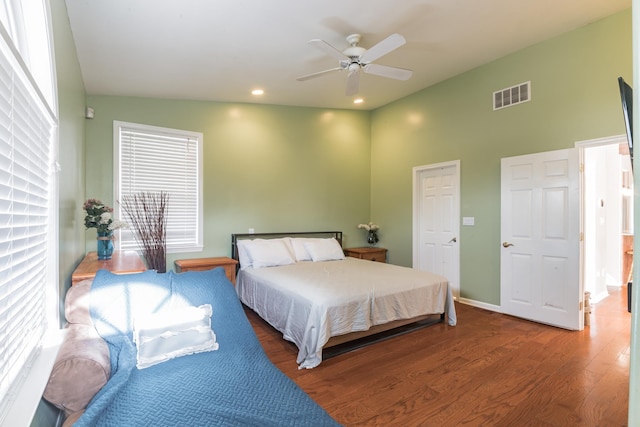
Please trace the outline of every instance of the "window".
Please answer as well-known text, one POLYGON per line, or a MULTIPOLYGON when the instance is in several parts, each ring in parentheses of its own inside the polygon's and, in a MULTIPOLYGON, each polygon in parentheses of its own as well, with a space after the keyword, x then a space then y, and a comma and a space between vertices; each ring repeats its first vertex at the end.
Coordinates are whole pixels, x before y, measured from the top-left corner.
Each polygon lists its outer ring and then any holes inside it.
POLYGON ((21 387, 30 386, 25 379, 41 350, 44 336, 49 329, 58 329, 57 314, 57 209, 56 178, 53 172, 56 154, 56 119, 55 92, 47 10, 45 2, 11 0, 4 3, 0 12, 0 424, 5 419, 21 387), (35 51, 45 56, 43 61, 33 61, 35 51))
MULTIPOLYGON (((184 131, 116 121, 114 125, 114 154, 115 199, 120 201, 123 196, 140 192, 167 192, 169 196, 167 219, 167 253, 202 251, 202 196, 201 173, 202 133, 184 131)), ((116 241, 121 249, 138 249, 132 230, 121 229, 120 239, 116 241)), ((116 203, 118 219, 127 220, 120 205, 116 203)))
POLYGON ((44 0, 4 0, 0 8, 0 19, 19 54, 29 71, 30 76, 36 83, 36 87, 51 108, 55 105, 55 91, 52 52, 49 42, 47 10, 44 0))

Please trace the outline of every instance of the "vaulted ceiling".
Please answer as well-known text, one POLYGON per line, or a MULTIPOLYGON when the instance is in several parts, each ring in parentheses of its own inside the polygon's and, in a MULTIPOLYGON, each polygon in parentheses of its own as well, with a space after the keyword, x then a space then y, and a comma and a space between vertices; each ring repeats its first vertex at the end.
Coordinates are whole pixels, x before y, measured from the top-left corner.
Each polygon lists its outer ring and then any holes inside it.
POLYGON ((593 22, 614 13, 631 7, 631 0, 322 0, 313 1, 292 0, 65 0, 87 93, 91 95, 110 95, 341 108, 373 109, 518 50, 593 22), (376 60, 375 64, 411 69, 414 74, 407 80, 397 80, 361 72, 358 95, 345 96, 348 70, 334 71, 306 81, 297 81, 299 76, 339 67, 339 61, 328 52, 308 43, 312 39, 321 39, 341 52, 348 47, 346 36, 361 33, 360 47, 370 48, 392 34, 400 33, 407 43, 376 60), (264 96, 255 96, 249 92, 256 88, 264 89, 264 96), (353 105, 356 97, 364 98, 364 104, 353 105))

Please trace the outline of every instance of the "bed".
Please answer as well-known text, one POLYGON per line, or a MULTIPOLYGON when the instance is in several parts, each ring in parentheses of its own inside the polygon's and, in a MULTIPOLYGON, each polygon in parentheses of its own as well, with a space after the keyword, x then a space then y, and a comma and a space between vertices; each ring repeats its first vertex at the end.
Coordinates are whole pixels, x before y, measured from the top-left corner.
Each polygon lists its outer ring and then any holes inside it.
POLYGON ((450 326, 457 324, 452 294, 446 278, 435 274, 404 267, 343 256, 341 232, 332 232, 232 234, 232 256, 239 261, 236 290, 241 301, 282 334, 283 338, 294 343, 298 349, 297 362, 300 368, 314 368, 322 362, 324 350, 385 331, 396 330, 402 326, 424 321, 435 316, 441 321, 446 317, 450 326))
POLYGON ((250 324, 238 299, 233 285, 227 278, 222 268, 205 271, 161 274, 154 271, 134 274, 116 275, 101 269, 96 275, 89 294, 91 318, 97 331, 108 344, 111 367, 110 379, 95 396, 74 426, 114 426, 137 425, 162 426, 228 426, 249 425, 272 426, 338 426, 336 422, 300 388, 269 361, 250 324), (169 324, 148 323, 156 315, 170 313, 164 320, 174 322, 169 324), (178 342, 187 349, 180 354, 174 353, 178 342), (179 314, 200 312, 197 318, 179 314), (154 340, 161 341, 162 352, 158 348, 154 340))

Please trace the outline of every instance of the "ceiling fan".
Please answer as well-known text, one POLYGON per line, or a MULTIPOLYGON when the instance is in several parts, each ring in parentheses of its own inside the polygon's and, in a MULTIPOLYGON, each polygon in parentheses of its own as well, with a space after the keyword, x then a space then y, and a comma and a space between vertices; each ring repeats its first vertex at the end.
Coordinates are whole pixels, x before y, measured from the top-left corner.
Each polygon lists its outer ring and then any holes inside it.
POLYGON ((369 49, 357 46, 361 39, 361 34, 352 34, 346 37, 349 47, 342 52, 323 40, 319 39, 310 40, 309 43, 335 58, 339 61, 339 66, 334 68, 302 76, 297 78, 298 81, 303 81, 320 76, 335 71, 347 70, 348 72, 345 95, 350 96, 356 94, 359 86, 360 72, 401 80, 406 80, 410 78, 412 74, 411 70, 376 64, 373 64, 374 61, 405 44, 406 41, 404 37, 397 33, 391 35, 369 49))

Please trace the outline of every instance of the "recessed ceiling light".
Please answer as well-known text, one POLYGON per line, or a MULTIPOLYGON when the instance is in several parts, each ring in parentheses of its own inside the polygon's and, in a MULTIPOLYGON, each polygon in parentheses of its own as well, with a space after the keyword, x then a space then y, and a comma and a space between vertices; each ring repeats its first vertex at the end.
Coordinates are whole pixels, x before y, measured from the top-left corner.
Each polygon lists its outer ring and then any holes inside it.
POLYGON ((356 104, 360 104, 364 102, 365 101, 361 98, 358 98, 354 99, 353 103, 356 104))
POLYGON ((256 95, 257 96, 262 95, 264 94, 264 90, 260 89, 255 89, 251 91, 252 95, 256 95))

